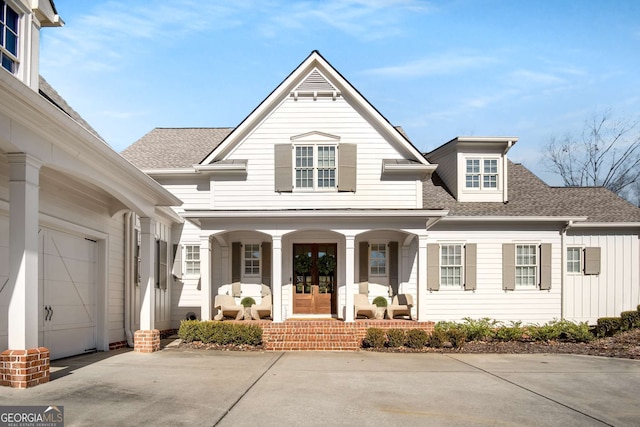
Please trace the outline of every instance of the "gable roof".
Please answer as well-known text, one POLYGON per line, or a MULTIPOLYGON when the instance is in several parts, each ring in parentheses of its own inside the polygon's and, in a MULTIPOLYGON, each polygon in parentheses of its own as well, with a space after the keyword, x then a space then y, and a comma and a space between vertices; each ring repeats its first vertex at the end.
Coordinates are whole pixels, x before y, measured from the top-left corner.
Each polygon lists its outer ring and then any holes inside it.
POLYGON ((60 94, 41 76, 39 76, 39 94, 46 99, 60 110, 66 114, 95 136, 104 141, 104 140, 92 126, 64 100, 60 94))
POLYGON ((157 169, 190 168, 199 163, 211 151, 212 147, 217 147, 231 132, 234 128, 155 128, 126 149, 122 151, 121 155, 142 170, 157 169))
POLYGON ((362 115, 373 124, 377 131, 402 148, 408 158, 426 166, 431 165, 418 149, 374 107, 315 49, 306 59, 251 112, 229 136, 216 147, 211 152, 200 164, 204 165, 221 160, 239 143, 285 98, 291 96, 296 97, 300 94, 305 94, 316 97, 320 92, 333 97, 342 97, 355 107, 362 115))
POLYGON ((446 187, 436 171, 430 180, 424 181, 423 192, 424 209, 449 209, 448 218, 481 217, 587 217, 587 222, 609 223, 620 222, 640 222, 640 209, 603 187, 551 187, 522 165, 508 161, 508 203, 484 202, 458 202, 446 187))

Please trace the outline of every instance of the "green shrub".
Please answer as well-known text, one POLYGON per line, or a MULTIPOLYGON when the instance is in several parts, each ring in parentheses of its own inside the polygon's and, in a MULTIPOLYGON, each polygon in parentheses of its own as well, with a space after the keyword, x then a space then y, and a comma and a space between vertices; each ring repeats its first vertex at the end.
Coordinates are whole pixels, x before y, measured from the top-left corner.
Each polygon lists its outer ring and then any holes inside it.
POLYGON ((616 333, 620 331, 621 327, 622 319, 619 317, 605 317, 597 319, 597 334, 601 337, 612 336, 616 333))
POLYGON ((425 330, 419 329, 411 329, 406 332, 405 345, 410 348, 420 348, 424 347, 427 343, 429 338, 429 334, 425 330))
POLYGON ((466 334, 462 329, 458 328, 451 328, 447 333, 447 338, 454 348, 462 348, 466 341, 466 334))
POLYGON ((182 320, 179 327, 178 334, 179 338, 186 342, 191 342, 199 340, 199 321, 186 320, 182 320))
POLYGON ((399 347, 404 345, 405 339, 405 331, 402 329, 390 329, 386 331, 387 343, 388 347, 399 347))
POLYGON ((503 326, 499 328, 495 331, 495 336, 497 340, 504 341, 518 341, 522 339, 524 334, 524 330, 522 327, 522 322, 518 321, 519 322, 511 322, 511 326, 503 326))
POLYGON ((440 331, 447 332, 454 329, 459 329, 463 326, 455 322, 449 321, 440 321, 435 324, 434 329, 440 331))
POLYGON ((440 329, 435 329, 428 337, 427 342, 431 348, 441 348, 445 342, 449 339, 447 331, 440 329))
POLYGON ((386 338, 384 330, 377 328, 369 328, 366 332, 362 345, 366 348, 383 348, 386 342, 386 338))
POLYGON ((588 342, 594 339, 594 337, 587 322, 576 323, 566 320, 562 320, 556 323, 556 327, 560 329, 560 334, 559 339, 564 341, 575 342, 588 342))
POLYGON ((558 328, 554 325, 554 322, 552 322, 542 325, 530 325, 526 327, 527 334, 532 341, 536 341, 547 342, 555 340, 559 337, 560 332, 558 328))
POLYGON ((630 330, 636 328, 640 328, 640 311, 625 311, 621 313, 621 326, 622 330, 630 330))
POLYGON ((250 308, 253 304, 256 304, 255 300, 251 297, 244 297, 241 301, 241 305, 246 308, 250 308))
POLYGON ((381 296, 378 296, 374 298, 372 303, 376 305, 378 307, 387 307, 388 303, 388 302, 386 298, 381 296))
POLYGON ((485 341, 493 339, 495 336, 495 330, 499 323, 498 321, 487 318, 478 319, 476 320, 466 317, 461 326, 465 333, 468 341, 485 341))

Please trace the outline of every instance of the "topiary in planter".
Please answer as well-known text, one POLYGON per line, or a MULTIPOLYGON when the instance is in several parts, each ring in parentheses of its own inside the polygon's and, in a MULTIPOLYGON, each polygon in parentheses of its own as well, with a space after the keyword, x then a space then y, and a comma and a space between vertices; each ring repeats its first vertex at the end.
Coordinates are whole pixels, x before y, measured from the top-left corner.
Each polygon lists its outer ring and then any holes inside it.
POLYGON ((249 308, 254 304, 256 304, 255 300, 251 297, 244 297, 241 301, 241 306, 242 304, 245 308, 249 308))
POLYGON ((381 296, 378 296, 374 298, 372 303, 378 307, 387 307, 388 304, 387 299, 381 296))

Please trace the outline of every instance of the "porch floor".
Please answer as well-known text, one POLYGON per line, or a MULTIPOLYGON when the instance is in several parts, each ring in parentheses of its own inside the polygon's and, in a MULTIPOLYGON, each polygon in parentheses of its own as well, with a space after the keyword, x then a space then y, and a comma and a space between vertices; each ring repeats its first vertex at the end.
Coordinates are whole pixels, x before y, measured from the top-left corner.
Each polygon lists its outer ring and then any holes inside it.
POLYGON ((263 330, 263 342, 266 350, 277 351, 323 350, 334 351, 355 351, 359 349, 368 328, 373 327, 383 329, 422 329, 428 332, 433 331, 434 322, 420 322, 408 320, 388 320, 358 319, 354 322, 346 322, 335 319, 291 319, 281 323, 263 320, 258 321, 242 322, 246 324, 258 324, 263 330))

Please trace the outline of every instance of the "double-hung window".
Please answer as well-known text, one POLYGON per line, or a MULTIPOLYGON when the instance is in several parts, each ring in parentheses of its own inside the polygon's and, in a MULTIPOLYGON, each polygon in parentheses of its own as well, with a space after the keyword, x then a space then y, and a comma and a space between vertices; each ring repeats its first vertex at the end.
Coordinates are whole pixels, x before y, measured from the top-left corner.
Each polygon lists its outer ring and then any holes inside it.
POLYGON ((516 247, 516 260, 515 271, 516 269, 515 283, 516 287, 536 287, 537 283, 538 259, 537 253, 538 247, 534 244, 518 244, 516 247))
POLYGON ((566 261, 566 265, 567 273, 582 273, 582 247, 567 247, 566 261))
POLYGON ((185 275, 200 275, 200 247, 197 245, 185 245, 185 275))
POLYGON ((15 74, 17 70, 18 58, 18 38, 19 16, 4 0, 0 0, 0 54, 2 67, 8 71, 15 74))
POLYGON ((465 185, 466 189, 498 189, 498 179, 499 177, 498 158, 471 158, 466 160, 465 185))
POLYGON ((448 244, 440 246, 440 284, 444 287, 460 287, 462 284, 462 244, 448 244))
POLYGON ((295 147, 295 188, 299 189, 314 190, 329 190, 337 188, 336 173, 336 158, 337 154, 336 145, 301 145, 295 147))
POLYGON ((369 272, 370 276, 387 276, 387 247, 385 243, 370 243, 369 266, 369 272))
POLYGON ((260 243, 248 243, 244 245, 244 276, 260 276, 260 243))

